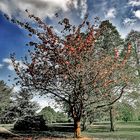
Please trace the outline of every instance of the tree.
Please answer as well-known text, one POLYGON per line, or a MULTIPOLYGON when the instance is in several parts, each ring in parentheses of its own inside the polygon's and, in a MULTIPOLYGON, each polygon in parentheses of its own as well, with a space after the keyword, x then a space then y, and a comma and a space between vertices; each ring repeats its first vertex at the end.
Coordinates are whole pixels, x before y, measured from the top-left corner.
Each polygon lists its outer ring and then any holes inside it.
POLYGON ((136 69, 138 73, 139 79, 140 77, 140 38, 139 40, 140 36, 140 32, 139 31, 135 31, 133 30, 127 35, 126 39, 126 43, 127 42, 131 41, 133 44, 133 52, 132 50, 133 54, 131 57, 133 58, 130 60, 134 62, 133 65, 135 64, 136 69))
POLYGON ((87 15, 84 19, 80 25, 76 27, 71 25, 69 20, 65 18, 59 23, 64 26, 61 37, 54 33, 53 28, 42 21, 41 19, 30 14, 27 12, 32 20, 33 19, 40 29, 34 28, 27 22, 23 23, 15 19, 14 22, 25 28, 30 32, 30 36, 35 36, 40 40, 36 42, 30 42, 29 45, 34 47, 34 51, 28 51, 31 58, 29 61, 25 57, 24 67, 19 67, 19 66, 14 55, 11 55, 11 59, 18 77, 18 82, 21 86, 26 88, 30 90, 38 91, 42 94, 45 94, 55 99, 57 102, 66 103, 68 107, 69 111, 74 122, 74 133, 75 137, 80 137, 80 121, 83 114, 87 107, 94 104, 96 108, 110 105, 117 101, 122 95, 126 86, 127 86, 129 80, 129 76, 125 72, 125 66, 130 53, 131 46, 129 43, 124 59, 113 59, 111 55, 106 54, 102 51, 97 53, 94 47, 95 42, 100 35, 101 31, 97 29, 87 21, 87 15), (108 102, 107 98, 108 94, 115 94, 114 99, 108 102), (114 89, 110 91, 112 85, 114 89), (117 75, 117 77, 114 76, 117 75))
MULTIPOLYGON (((104 31, 100 34, 100 35, 95 44, 95 47, 100 50, 103 50, 104 52, 104 53, 112 55, 113 58, 114 56, 114 52, 115 54, 115 59, 116 59, 121 56, 119 56, 119 52, 121 52, 123 48, 124 44, 124 40, 121 37, 115 26, 113 26, 111 22, 108 20, 104 20, 106 21, 102 21, 99 27, 99 28, 104 31)), ((110 119, 110 131, 114 131, 114 106, 113 104, 108 107, 110 119)), ((109 100, 112 100, 114 95, 115 94, 109 94, 108 97, 109 100)), ((113 89, 114 87, 112 86, 111 88, 113 89)), ((115 76, 117 76, 116 74, 115 76)), ((111 92, 111 89, 110 90, 111 92)), ((106 108, 105 109, 106 111, 106 108)))
POLYGON ((25 89, 20 89, 22 90, 16 93, 13 93, 12 99, 9 105, 10 105, 10 106, 6 108, 4 115, 4 117, 8 117, 12 120, 10 121, 14 120, 13 121, 16 119, 18 119, 22 117, 29 116, 34 116, 36 112, 39 108, 38 104, 36 103, 37 102, 31 101, 33 97, 31 93, 25 89))
POLYGON ((118 118, 121 120, 126 121, 124 122, 131 121, 132 121, 134 117, 134 111, 135 113, 134 109, 135 110, 132 105, 133 104, 128 104, 130 103, 125 100, 123 100, 120 102, 119 103, 117 107, 118 113, 119 114, 118 118))
POLYGON ((57 112, 52 108, 49 106, 45 107, 38 113, 41 115, 43 115, 44 119, 49 123, 56 122, 64 122, 68 121, 67 116, 62 112, 57 111, 59 112, 57 112))
POLYGON ((56 122, 57 115, 54 109, 49 106, 48 107, 44 107, 39 113, 39 114, 43 115, 44 119, 48 122, 50 123, 55 122, 56 122))
POLYGON ((3 113, 8 106, 9 108, 9 104, 11 100, 10 98, 11 96, 12 89, 5 84, 4 81, 0 81, 0 100, 1 98, 0 107, 0 115, 2 118, 3 113))
POLYGON ((129 91, 125 96, 124 95, 121 102, 119 102, 117 106, 118 106, 117 108, 118 112, 118 116, 120 116, 119 120, 120 119, 122 119, 121 115, 122 116, 125 116, 122 118, 125 118, 126 116, 127 120, 131 121, 134 120, 134 121, 137 120, 135 121, 139 120, 140 116, 140 110, 139 112, 140 104, 140 92, 138 91, 132 91, 130 95, 129 91))
POLYGON ((121 37, 115 26, 113 26, 111 22, 108 20, 104 20, 106 21, 102 21, 99 27, 102 31, 103 29, 103 31, 97 40, 95 44, 95 46, 99 49, 103 49, 106 53, 110 53, 110 54, 114 55, 114 51, 117 51, 118 49, 122 49, 124 45, 124 41, 121 37))
POLYGON ((62 123, 67 122, 68 122, 68 118, 66 114, 63 112, 58 111, 57 113, 56 111, 56 117, 57 115, 56 122, 62 123))

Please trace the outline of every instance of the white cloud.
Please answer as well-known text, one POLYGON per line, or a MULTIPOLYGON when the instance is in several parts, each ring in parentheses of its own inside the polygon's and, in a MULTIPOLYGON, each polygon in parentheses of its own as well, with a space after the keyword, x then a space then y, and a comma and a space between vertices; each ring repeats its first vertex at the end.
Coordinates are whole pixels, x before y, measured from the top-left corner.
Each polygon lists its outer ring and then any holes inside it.
POLYGON ((106 13, 105 17, 108 18, 115 18, 117 13, 115 8, 110 8, 106 13))
MULTIPOLYGON (((80 9, 81 13, 81 18, 85 18, 84 17, 87 12, 87 7, 88 9, 87 4, 87 0, 81 0, 80 7, 81 11, 80 9)), ((77 5, 77 7, 78 7, 78 6, 77 5)))
MULTIPOLYGON (((5 63, 9 66, 6 67, 11 71, 14 71, 14 69, 11 59, 7 58, 4 58, 3 61, 5 63)), ((25 64, 24 65, 22 61, 17 61, 17 60, 14 62, 19 63, 19 68, 27 68, 27 67, 25 64)))
POLYGON ((133 12, 136 17, 140 19, 140 10, 135 11, 133 12))
POLYGON ((140 6, 140 1, 138 0, 130 0, 128 3, 128 5, 135 6, 140 6))
POLYGON ((11 59, 7 58, 4 58, 3 61, 5 63, 8 65, 7 68, 12 71, 14 70, 14 69, 11 59))
POLYGON ((1 65, 0 63, 0 70, 3 66, 2 63, 1 65))
POLYGON ((70 10, 70 5, 73 5, 75 9, 77 9, 81 10, 81 16, 86 13, 87 7, 87 3, 86 5, 87 0, 79 0, 77 3, 77 0, 9 0, 1 0, 0 3, 0 9, 11 17, 11 15, 23 14, 23 10, 24 11, 27 9, 32 13, 39 17, 44 18, 48 16, 51 17, 53 17, 55 13, 61 10, 65 12, 70 10))
POLYGON ((4 62, 9 64, 12 63, 11 59, 7 58, 4 58, 3 61, 4 62))
POLYGON ((123 24, 127 26, 127 25, 131 26, 129 25, 134 25, 137 20, 135 19, 125 18, 123 22, 123 24))
POLYGON ((37 112, 37 113, 41 111, 44 107, 49 106, 50 106, 56 111, 60 111, 61 109, 59 105, 55 102, 55 100, 48 98, 50 97, 40 96, 33 96, 35 97, 31 100, 37 102, 39 104, 40 108, 37 112), (56 108, 56 106, 57 106, 57 107, 56 108))

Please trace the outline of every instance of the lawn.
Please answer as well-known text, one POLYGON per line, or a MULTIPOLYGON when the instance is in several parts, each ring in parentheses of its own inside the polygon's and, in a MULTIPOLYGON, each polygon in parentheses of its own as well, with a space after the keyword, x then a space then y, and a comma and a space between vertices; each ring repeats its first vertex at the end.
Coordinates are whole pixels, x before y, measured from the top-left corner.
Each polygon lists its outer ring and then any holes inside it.
POLYGON ((140 140, 140 122, 126 122, 128 123, 122 122, 117 122, 115 125, 116 130, 115 132, 111 132, 109 131, 110 127, 109 123, 105 122, 99 122, 101 123, 96 123, 93 125, 89 126, 89 127, 85 132, 84 130, 83 135, 90 137, 94 137, 99 138, 102 140, 140 140))
MULTIPOLYGON (((103 140, 140 140, 140 122, 126 122, 128 123, 122 122, 117 122, 115 125, 116 131, 114 132, 110 132, 109 130, 110 126, 108 122, 100 122, 98 123, 94 123, 94 125, 89 126, 87 130, 82 132, 82 136, 85 136, 85 138, 80 140, 83 140, 103 140), (86 138, 88 137, 89 139, 86 138)), ((65 132, 56 132, 42 131, 38 132, 34 131, 34 132, 16 132, 19 134, 23 136, 24 137, 32 137, 37 139, 38 140, 49 140, 49 138, 59 140, 57 139, 63 140, 67 139, 72 140, 73 133, 65 132)), ((11 124, 7 124, 3 125, 0 125, 0 127, 4 127, 9 130, 13 127, 12 126, 11 124)))

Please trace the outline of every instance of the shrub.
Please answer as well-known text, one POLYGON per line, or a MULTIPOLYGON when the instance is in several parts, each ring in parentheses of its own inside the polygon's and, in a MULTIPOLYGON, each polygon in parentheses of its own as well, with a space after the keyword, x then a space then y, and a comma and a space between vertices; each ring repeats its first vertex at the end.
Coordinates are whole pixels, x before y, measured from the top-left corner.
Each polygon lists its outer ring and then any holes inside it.
POLYGON ((24 131, 28 130, 26 131, 31 130, 46 130, 47 128, 47 126, 45 124, 45 120, 44 120, 42 115, 38 115, 40 116, 26 116, 19 119, 17 121, 14 125, 14 130, 17 130, 22 131, 22 130, 24 131))

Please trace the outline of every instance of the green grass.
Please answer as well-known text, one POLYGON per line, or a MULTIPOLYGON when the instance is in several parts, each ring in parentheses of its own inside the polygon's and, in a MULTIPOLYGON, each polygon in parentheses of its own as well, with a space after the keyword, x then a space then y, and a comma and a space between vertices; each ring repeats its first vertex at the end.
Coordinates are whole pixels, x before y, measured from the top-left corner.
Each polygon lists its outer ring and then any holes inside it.
MULTIPOLYGON (((109 122, 97 122, 93 125, 89 126, 87 130, 83 132, 82 133, 83 136, 85 136, 93 138, 99 138, 99 140, 140 140, 140 122, 126 122, 128 123, 123 122, 119 122, 115 123, 115 127, 116 131, 114 132, 110 132, 110 126, 109 122)), ((42 131, 38 132, 34 132, 30 133, 33 135, 40 136, 47 136, 64 137, 72 137, 73 135, 73 133, 54 132, 46 131, 42 131)), ((9 130, 14 126, 11 124, 1 124, 0 127, 4 127, 9 130)), ((24 132, 22 132, 22 135, 31 135, 24 132)), ((60 125, 59 123, 60 127, 62 124, 60 125)))
POLYGON ((100 138, 102 140, 140 140, 140 122, 127 122, 129 123, 122 122, 118 122, 115 124, 116 128, 115 126, 116 131, 114 132, 110 132, 110 126, 108 122, 102 122, 104 123, 99 122, 101 123, 95 123, 95 125, 88 126, 90 127, 84 132, 83 131, 83 135, 87 135, 85 136, 100 138))

